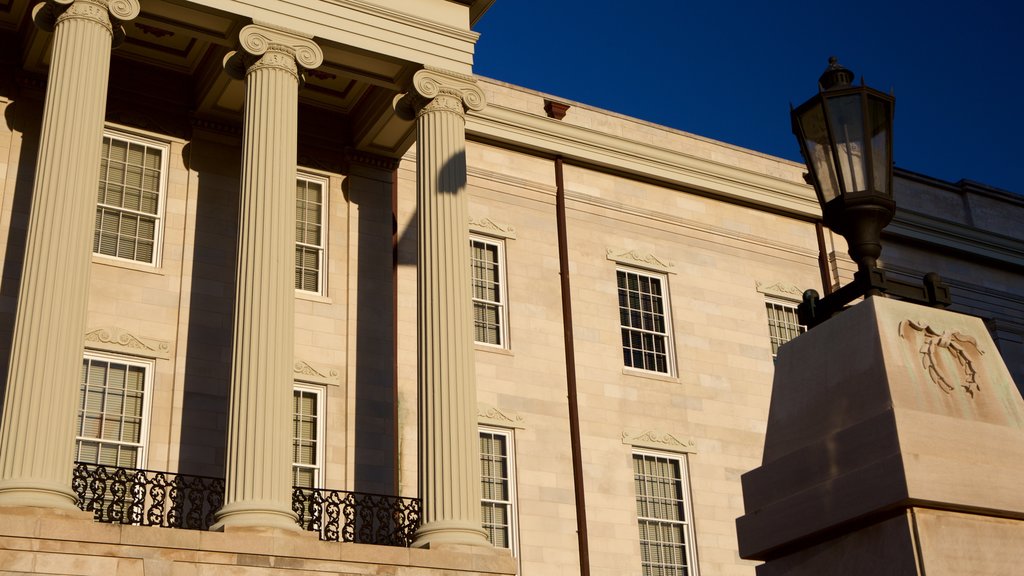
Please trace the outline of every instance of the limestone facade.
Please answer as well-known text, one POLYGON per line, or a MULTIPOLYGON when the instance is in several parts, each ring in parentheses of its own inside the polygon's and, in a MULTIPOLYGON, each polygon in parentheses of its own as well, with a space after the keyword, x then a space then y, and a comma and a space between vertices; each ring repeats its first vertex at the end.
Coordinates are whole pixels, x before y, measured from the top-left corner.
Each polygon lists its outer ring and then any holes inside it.
MULTIPOLYGON (((687 560, 699 575, 753 575, 755 563, 739 559, 734 520, 744 513, 739 477, 760 465, 774 370, 767 303, 794 305, 803 290, 848 281, 853 269, 841 238, 815 231, 819 211, 798 164, 571 102, 562 120, 547 116, 544 95, 472 75, 473 23, 491 3, 483 0, 283 2, 141 0, 138 16, 116 15, 109 34, 125 40, 110 52, 106 87, 92 119, 103 134, 76 132, 76 138, 137 145, 153 156, 151 210, 102 198, 104 209, 152 226, 147 234, 99 227, 77 273, 84 326, 62 315, 35 334, 77 334, 73 354, 45 341, 34 363, 77 368, 84 356, 136 365, 147 376, 135 464, 140 468, 223 478, 256 526, 215 533, 97 524, 95 538, 77 543, 50 525, 89 526, 80 516, 33 519, 31 533, 20 522, 37 509, 0 507, 1 555, 25 572, 68 572, 76 554, 128 573, 147 562, 168 573, 218 573, 212 565, 382 573, 435 569, 537 575, 582 573, 577 500, 585 494, 587 563, 593 576, 641 573, 636 477, 648 461, 679 471, 687 560), (246 540, 288 514, 289 391, 295 386, 317 397, 316 485, 326 488, 425 498, 425 551, 318 542, 312 534, 281 532, 269 537, 304 549, 249 549, 246 540), (514 555, 487 552, 480 534, 478 425, 499 432, 509 452, 509 542, 514 555), (663 301, 650 346, 625 364, 619 284, 638 281, 663 301), (292 291, 294 179, 323 191, 316 202, 303 195, 302 247, 301 289, 292 291), (498 281, 476 306, 467 284, 482 253, 498 281), (564 196, 570 293, 561 293, 557 196, 564 196), (570 373, 575 374, 581 460, 574 463, 567 397, 570 373), (248 80, 232 79, 224 65, 229 51, 251 55, 248 80), (571 300, 574 362, 567 366, 562 298, 571 300), (280 61, 257 86, 253 70, 271 52, 280 61), (487 310, 498 318, 478 334, 470 315, 487 310), (564 159, 560 187, 554 158, 564 159), (255 29, 268 40, 247 44, 255 29)), ((1021 197, 973 183, 948 184, 904 171, 897 174, 898 217, 887 233, 882 265, 910 277, 937 270, 952 287, 956 310, 983 317, 1017 384, 1024 382, 1024 242, 1016 225, 1024 215, 1021 197)), ((75 378, 17 383, 11 353, 26 339, 15 317, 30 301, 37 227, 72 248, 71 231, 35 224, 50 161, 39 145, 50 138, 43 103, 63 96, 50 74, 60 62, 53 35, 32 25, 27 0, 0 14, 0 267, 0 373, 7 377, 3 427, 19 426, 8 411, 43 416, 41 406, 20 401, 17 390, 50 387, 67 401, 61 427, 74 427, 75 378)), ((37 434, 19 427, 0 457, 31 468, 37 434)), ((82 165, 80 192, 92 199, 101 152, 81 150, 82 165)), ((60 450, 70 455, 77 436, 43 420, 60 450)), ((47 461, 53 481, 69 490, 71 461, 47 461)), ((4 466, 2 482, 44 479, 4 466)), ((93 223, 91 202, 77 214, 93 223)), ((115 2, 76 0, 90 8, 115 2)))

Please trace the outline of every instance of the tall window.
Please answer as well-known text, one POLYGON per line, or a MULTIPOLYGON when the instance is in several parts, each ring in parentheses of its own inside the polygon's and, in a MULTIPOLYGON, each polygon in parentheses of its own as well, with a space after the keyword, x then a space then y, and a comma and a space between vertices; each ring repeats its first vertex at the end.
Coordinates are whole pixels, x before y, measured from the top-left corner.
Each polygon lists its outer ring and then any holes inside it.
POLYGON ((82 365, 76 435, 76 461, 88 463, 129 468, 141 468, 144 462, 145 401, 150 389, 152 365, 148 363, 90 354, 85 356, 82 365))
POLYGON ((307 488, 321 487, 322 482, 322 396, 320 390, 313 387, 296 385, 293 391, 293 486, 307 488))
POLYGON ((696 566, 693 560, 693 534, 692 523, 689 517, 689 490, 686 482, 684 461, 676 457, 646 453, 633 453, 634 474, 642 565, 642 575, 647 576, 696 576, 696 566))
POLYGON ((619 269, 617 273, 619 309, 623 358, 626 367, 667 374, 671 373, 670 335, 669 330, 667 294, 664 289, 664 277, 619 269))
POLYGON ((483 526, 487 533, 488 539, 494 546, 514 549, 514 488, 511 474, 513 469, 511 440, 513 436, 507 431, 483 427, 480 431, 481 478, 482 497, 481 504, 483 526))
POLYGON ((773 359, 777 355, 779 348, 783 345, 806 331, 806 327, 799 323, 796 306, 775 301, 767 300, 766 305, 773 359))
POLYGON ((474 338, 476 342, 503 347, 508 347, 507 315, 503 263, 503 246, 501 242, 472 236, 470 240, 471 246, 471 258, 475 333, 474 338))
POLYGON ((326 181, 301 175, 297 180, 296 205, 296 242, 295 265, 295 289, 322 294, 324 286, 324 217, 326 181))
POLYGON ((158 243, 165 167, 166 147, 155 143, 107 134, 103 137, 98 191, 93 251, 98 254, 134 261, 152 264, 157 262, 158 243))

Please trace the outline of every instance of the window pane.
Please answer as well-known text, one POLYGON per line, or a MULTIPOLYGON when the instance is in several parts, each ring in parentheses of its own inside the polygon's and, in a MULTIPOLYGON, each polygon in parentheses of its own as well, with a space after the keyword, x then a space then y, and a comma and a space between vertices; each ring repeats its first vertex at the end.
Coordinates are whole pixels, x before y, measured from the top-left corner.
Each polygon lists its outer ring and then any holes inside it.
POLYGON ((504 346, 504 335, 505 313, 500 248, 498 244, 473 238, 470 242, 472 284, 474 312, 474 338, 476 342, 504 346))
POLYGON ((627 271, 619 270, 617 276, 620 324, 622 328, 622 339, 624 364, 628 367, 664 373, 669 373, 668 352, 668 326, 665 313, 665 303, 661 278, 627 271))
POLYGON ((293 439, 292 443, 293 461, 293 481, 295 486, 313 488, 319 483, 320 464, 318 438, 318 420, 320 416, 320 397, 318 393, 310 390, 300 389, 293 389, 293 439))
POLYGON ((93 251, 99 254, 148 263, 154 263, 157 220, 159 210, 162 174, 162 149, 105 135, 103 142, 98 197, 96 228, 93 251))
POLYGON ((689 545, 690 527, 686 520, 681 460, 674 458, 634 453, 633 459, 639 533, 641 546, 642 571, 644 575, 678 574, 683 575, 688 574, 689 566, 687 550, 689 545))
POLYGON ((296 258, 295 289, 313 292, 320 292, 324 244, 323 237, 323 186, 320 182, 299 178, 296 185, 296 223, 295 228, 296 258))
POLYGON ((784 344, 806 331, 806 327, 798 322, 797 307, 768 301, 766 305, 769 328, 769 332, 773 358, 777 355, 779 348, 784 344))
POLYGON ((76 418, 77 428, 77 459, 83 462, 135 468, 141 465, 144 403, 144 391, 146 387, 146 367, 125 362, 102 360, 88 357, 83 360, 83 369, 81 373, 79 408, 76 418))
POLYGON ((511 547, 511 519, 512 515, 511 484, 509 460, 509 436, 503 433, 486 431, 480 431, 481 483, 481 512, 483 525, 492 544, 499 547, 511 547))

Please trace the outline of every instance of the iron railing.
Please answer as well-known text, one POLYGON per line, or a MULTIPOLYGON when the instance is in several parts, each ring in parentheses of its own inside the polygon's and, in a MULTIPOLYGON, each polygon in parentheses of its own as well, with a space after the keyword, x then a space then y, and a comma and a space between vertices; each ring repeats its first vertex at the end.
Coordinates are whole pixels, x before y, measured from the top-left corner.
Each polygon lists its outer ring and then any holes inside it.
POLYGON ((224 504, 225 480, 218 478, 80 463, 75 464, 72 487, 78 498, 78 505, 83 511, 94 512, 94 519, 99 522, 205 530, 214 523, 214 513, 224 504))
POLYGON ((420 524, 420 503, 418 499, 394 496, 323 489, 309 489, 296 487, 293 491, 292 508, 298 516, 300 526, 307 530, 318 532, 321 540, 332 541, 366 543, 394 546, 409 547, 420 524))
MULTIPOLYGON (((72 486, 78 498, 79 509, 93 513, 97 522, 205 530, 215 522, 214 514, 224 504, 225 484, 223 479, 218 478, 80 463, 75 463, 72 486)), ((298 523, 303 529, 319 533, 320 540, 409 547, 420 524, 420 500, 411 498, 335 490, 296 488, 292 495, 292 508, 298 516, 298 523)))

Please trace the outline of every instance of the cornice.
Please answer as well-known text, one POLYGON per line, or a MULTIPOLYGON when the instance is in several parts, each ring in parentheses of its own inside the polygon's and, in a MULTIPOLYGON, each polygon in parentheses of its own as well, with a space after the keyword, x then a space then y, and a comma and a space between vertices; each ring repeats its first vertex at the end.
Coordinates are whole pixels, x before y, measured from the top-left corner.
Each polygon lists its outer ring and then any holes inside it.
POLYGON ((570 160, 643 178, 692 189, 717 197, 765 207, 804 219, 820 219, 820 210, 812 188, 802 183, 775 177, 727 164, 602 132, 490 103, 485 109, 467 113, 467 136, 487 141, 509 144, 548 155, 558 155, 570 160))
POLYGON ((606 249, 606 258, 611 261, 633 267, 645 268, 667 273, 675 273, 674 268, 675 264, 652 253, 644 252, 634 249, 626 249, 610 247, 606 249))
POLYGON ((470 215, 469 222, 469 231, 506 239, 515 239, 517 235, 515 227, 507 223, 496 221, 490 218, 477 218, 470 215))
POLYGON ((686 453, 696 453, 696 441, 680 435, 658 430, 647 429, 643 430, 635 429, 628 429, 621 432, 622 444, 643 448, 650 448, 667 451, 686 453))
POLYGON ((477 407, 477 419, 479 423, 488 424, 501 427, 510 428, 525 428, 525 419, 519 414, 515 412, 501 410, 492 405, 480 402, 477 407))
POLYGON ((337 367, 301 360, 295 360, 293 367, 293 377, 296 381, 335 386, 341 384, 341 370, 337 367))
POLYGON ((920 213, 898 208, 894 221, 883 231, 884 235, 940 246, 945 250, 951 250, 1001 264, 1016 267, 1024 267, 1024 241, 1010 237, 936 218, 920 213))
POLYGON ((468 73, 472 66, 474 46, 479 37, 478 33, 358 0, 319 0, 315 2, 303 2, 296 0, 277 2, 278 9, 268 8, 266 3, 249 0, 200 0, 202 5, 258 21, 272 21, 285 28, 302 31, 320 39, 369 51, 406 61, 435 65, 468 73))
POLYGON ((755 288, 757 292, 773 297, 798 302, 802 299, 803 290, 799 287, 793 284, 787 282, 779 281, 771 283, 758 280, 755 283, 755 288))

